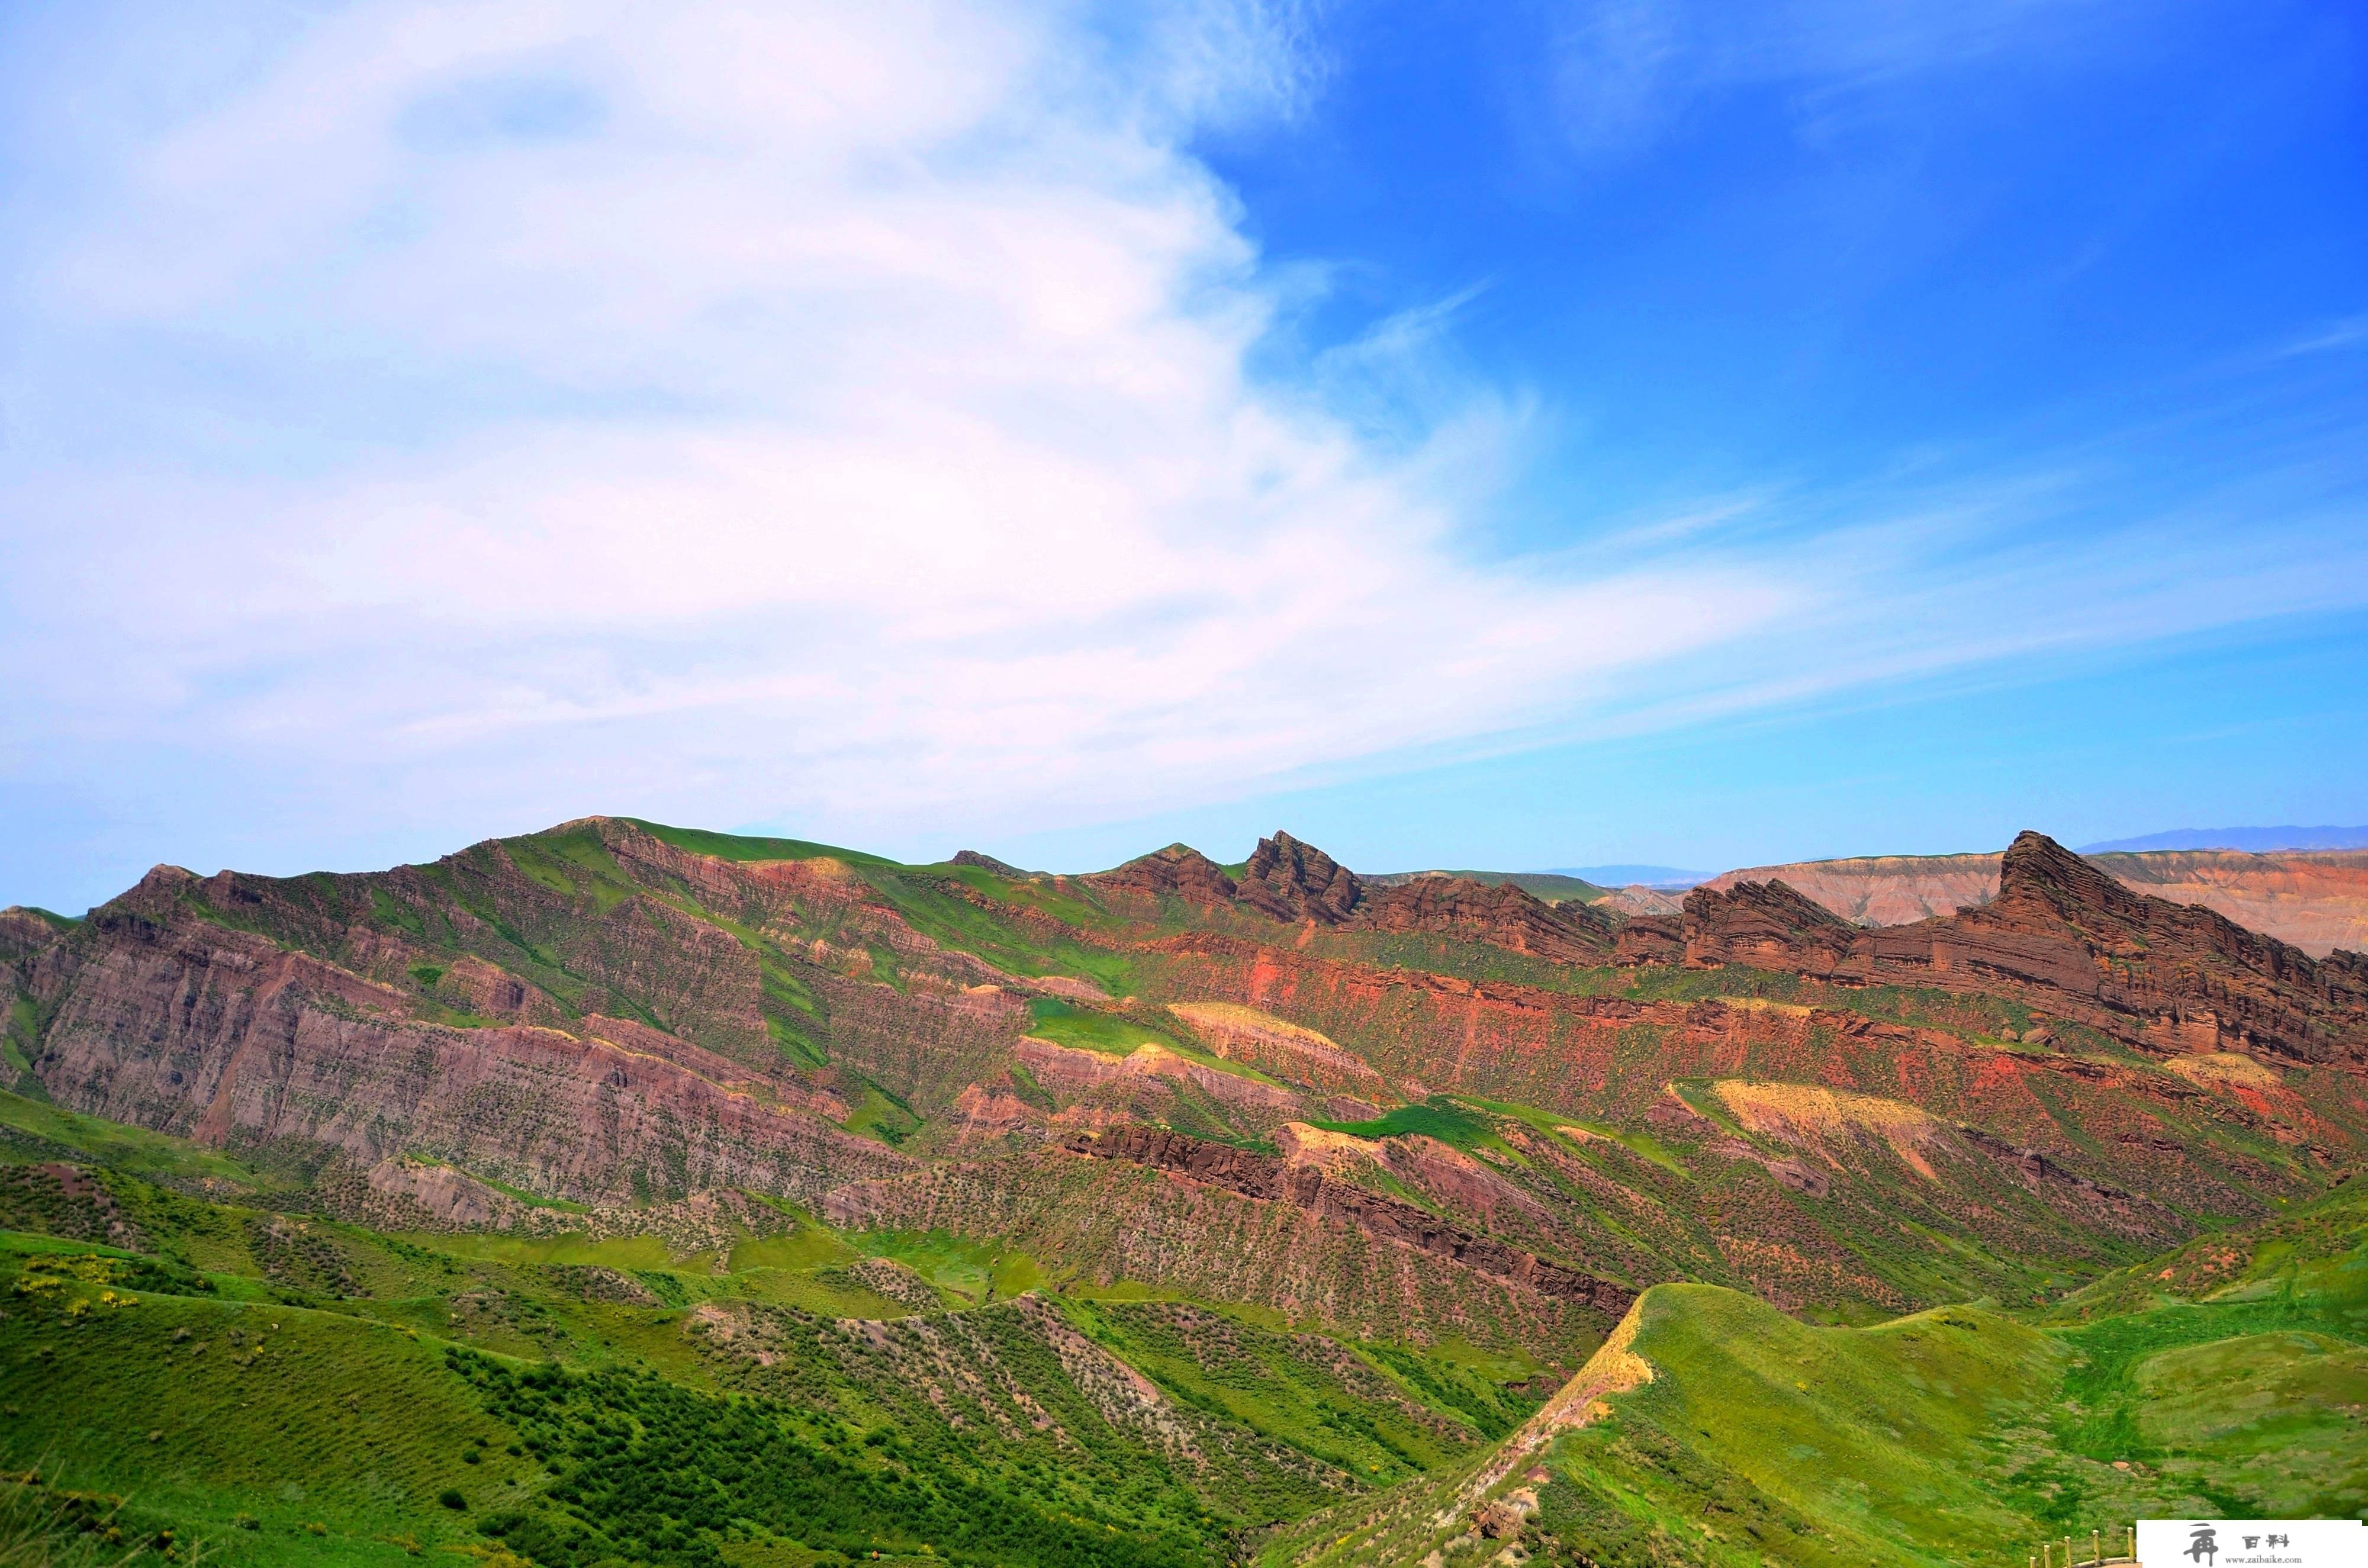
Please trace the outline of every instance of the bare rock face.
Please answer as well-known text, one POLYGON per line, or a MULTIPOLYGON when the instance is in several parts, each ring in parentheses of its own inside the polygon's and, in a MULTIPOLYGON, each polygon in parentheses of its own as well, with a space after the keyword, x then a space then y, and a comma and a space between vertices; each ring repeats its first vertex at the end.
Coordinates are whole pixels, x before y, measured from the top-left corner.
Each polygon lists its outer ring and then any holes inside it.
POLYGON ((1554 961, 1597 964, 1611 956, 1614 926, 1604 915, 1575 902, 1551 905, 1512 883, 1486 884, 1470 878, 1429 874, 1387 886, 1364 881, 1321 850, 1282 831, 1258 841, 1237 882, 1190 847, 1178 844, 1081 880, 1100 892, 1139 897, 1172 897, 1212 913, 1230 912, 1292 925, 1308 923, 1324 929, 1431 935, 1490 944, 1554 961))
POLYGON ((1073 1137, 1064 1145, 1072 1153, 1149 1166, 1256 1199, 1288 1204, 1355 1225, 1368 1234, 1445 1259, 1549 1297, 1580 1301, 1613 1317, 1624 1312, 1635 1294, 1625 1287, 1539 1257, 1491 1237, 1475 1235, 1414 1206, 1328 1178, 1321 1164, 1292 1164, 1282 1158, 1192 1138, 1163 1129, 1134 1126, 1073 1137))
POLYGON ((1870 857, 1787 864, 1728 871, 1702 885, 1720 892, 1745 881, 1782 881, 1849 922, 1862 926, 1901 925, 1976 907, 1998 896, 2001 856, 1992 853, 1913 857, 1870 857))
POLYGON ((2132 889, 2177 902, 2211 907, 2242 926, 2291 943, 2321 960, 2338 949, 2368 950, 2368 851, 2251 853, 2230 851, 2174 851, 2097 856, 2093 860, 2132 889))
MULTIPOLYGON (((1909 926, 1857 929, 1779 881, 1699 889, 1686 900, 1682 961, 1694 967, 1736 963, 1851 983, 1896 983, 2012 996, 2128 1041, 2171 1052, 2263 1050, 2305 1062, 2368 1062, 2368 994, 2361 958, 2340 951, 2319 961, 2285 943, 2240 927, 2214 911, 2144 895, 2043 835, 2025 831, 2001 858, 1999 894, 1987 903, 1909 926)), ((1667 961, 1667 933, 1639 919, 1622 933, 1626 961, 1667 961)))
POLYGON ((1806 969, 1812 972, 1829 972, 1845 961, 1858 937, 1858 930, 1782 881, 1736 883, 1725 890, 1697 889, 1683 901, 1684 961, 1696 966, 1736 963, 1762 968, 1806 969))
POLYGON ((1356 910, 1363 892, 1360 880, 1325 853, 1279 830, 1273 836, 1260 839, 1245 869, 1236 896, 1242 903, 1283 922, 1313 919, 1321 926, 1337 926, 1346 922, 1356 910))
POLYGON ((1220 1057, 1245 1062, 1285 1080, 1323 1090, 1367 1096, 1367 1103, 1398 1097, 1392 1085, 1360 1058, 1318 1032, 1249 1007, 1216 1002, 1172 1002, 1167 1007, 1168 1015, 1188 1028, 1203 1046, 1220 1057))
MULTIPOLYGON (((2127 888, 2174 902, 2213 908, 2247 927, 2291 943, 2316 958, 2368 946, 2368 851, 2247 853, 2229 849, 2101 854, 2089 859, 2127 888)), ((1781 881, 1852 924, 1867 926, 1905 925, 1983 906, 1999 895, 2003 856, 1991 853, 1851 858, 1730 870, 1703 885, 1721 892, 1740 882, 1781 881)), ((1613 904, 1628 914, 1675 914, 1678 904, 1648 890, 1632 889, 1614 896, 1613 904)))
POLYGON ((2169 1050, 2260 1049, 2305 1061, 2368 1060, 2368 993, 2358 985, 2357 959, 2317 962, 2291 945, 2244 929, 2212 910, 2142 895, 2044 835, 2027 831, 2005 852, 1999 897, 1990 904, 1945 920, 1867 934, 1861 967, 1871 977, 1921 971, 1944 983, 2017 987, 2059 998, 2067 1015, 2120 1036, 2169 1050))
POLYGON ((68 927, 37 911, 11 905, 0 911, 0 965, 18 962, 62 940, 68 927))
POLYGON ((176 878, 154 872, 142 885, 154 915, 129 899, 96 913, 74 950, 58 949, 33 983, 55 1011, 32 1065, 54 1098, 74 1108, 222 1145, 286 1144, 341 1153, 367 1165, 414 1150, 502 1176, 530 1191, 592 1201, 736 1185, 812 1199, 831 1180, 905 1168, 905 1157, 834 1127, 729 1059, 641 1026, 591 1017, 568 1032, 538 1026, 454 1028, 418 1019, 407 994, 251 933, 214 924, 164 898, 176 878))
POLYGON ((1602 961, 1612 950, 1615 934, 1610 922, 1586 905, 1572 902, 1550 905, 1510 882, 1490 885, 1460 877, 1421 877, 1362 897, 1355 912, 1358 928, 1383 931, 1436 933, 1487 942, 1509 950, 1560 962, 1589 964, 1602 961))
POLYGON ((1613 962, 1623 967, 1682 964, 1687 951, 1686 927, 1682 913, 1665 915, 1649 915, 1632 917, 1619 927, 1614 937, 1613 962))
POLYGON ((1090 886, 1107 892, 1149 896, 1173 896, 1201 906, 1231 905, 1237 891, 1232 879, 1197 850, 1179 843, 1129 861, 1113 869, 1080 879, 1090 886))

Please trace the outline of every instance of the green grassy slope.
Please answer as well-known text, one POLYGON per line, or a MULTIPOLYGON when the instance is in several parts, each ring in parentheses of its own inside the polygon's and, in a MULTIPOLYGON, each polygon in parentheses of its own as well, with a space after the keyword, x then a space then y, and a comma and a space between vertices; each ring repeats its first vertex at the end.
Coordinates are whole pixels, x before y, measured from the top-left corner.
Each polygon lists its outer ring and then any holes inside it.
POLYGON ((1027 1256, 940 1234, 840 1234, 811 1221, 691 1255, 656 1235, 385 1234, 285 1206, 310 1195, 200 1149, 8 1099, 1 1158, 0 1243, 0 1466, 60 1488, 126 1498, 111 1527, 143 1540, 167 1530, 223 1563, 389 1562, 450 1551, 510 1553, 542 1566, 839 1562, 850 1553, 980 1563, 1223 1563, 1256 1531, 1482 1449, 1526 1415, 1530 1402, 1449 1356, 1289 1333, 1212 1305, 1022 1296, 1039 1271, 1027 1256))
POLYGON ((1809 1326, 1739 1292, 1701 1285, 1660 1285, 1639 1299, 1632 1349, 1652 1367, 1653 1381, 1600 1402, 1593 1420, 1560 1435, 1476 1497, 1457 1494, 1480 1461, 1461 1461, 1383 1498, 1349 1503, 1269 1542, 1259 1561, 1272 1564, 1413 1562, 1438 1549, 1444 1562, 1478 1562, 1486 1506, 1535 1506, 1518 1528, 1526 1549, 1547 1562, 1856 1564, 2018 1564, 2039 1540, 2119 1528, 2140 1516, 2364 1517, 2368 1494, 2368 1195, 2342 1189, 2304 1210, 2205 1241, 2107 1279, 2044 1314, 1950 1306, 1862 1328, 1809 1326))

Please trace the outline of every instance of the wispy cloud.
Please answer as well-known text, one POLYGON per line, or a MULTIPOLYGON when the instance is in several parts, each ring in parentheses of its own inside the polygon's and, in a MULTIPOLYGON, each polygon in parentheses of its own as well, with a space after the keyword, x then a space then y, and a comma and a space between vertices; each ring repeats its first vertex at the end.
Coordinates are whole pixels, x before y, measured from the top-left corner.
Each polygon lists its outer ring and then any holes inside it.
POLYGON ((1810 497, 1782 483, 1623 525, 1598 546, 1508 559, 1479 544, 1505 478, 1539 439, 1536 392, 1485 384, 1442 352, 1469 294, 1386 321, 1349 348, 1263 380, 1246 368, 1286 306, 1223 187, 1185 149, 1198 126, 1293 109, 1319 85, 1299 15, 1245 6, 1100 17, 971 6, 447 6, 381 0, 289 28, 172 93, 173 61, 101 40, 87 97, 169 107, 72 122, 55 101, 57 179, 11 231, 14 429, 0 466, 7 776, 73 792, 104 785, 132 812, 421 824, 445 841, 598 808, 867 835, 943 821, 1024 828, 1126 816, 1436 749, 1657 724, 2072 640, 2111 640, 2368 597, 2368 562, 2261 562, 2196 518, 2051 551, 2041 485, 2001 472, 1810 497), (2210 562, 2212 593, 2165 567, 2210 562))
POLYGON ((2308 334, 2283 347, 2279 351, 2282 357, 2303 356, 2352 348, 2368 343, 2368 312, 2327 323, 2321 330, 2308 334))
POLYGON ((1383 449, 1300 392, 1255 385, 1242 367, 1276 309, 1224 192, 1178 144, 1199 119, 1287 103, 1301 79, 1289 28, 1246 11, 1142 28, 1135 55, 1061 17, 954 7, 596 9, 381 4, 326 18, 193 115, 80 150, 109 199, 67 214, 22 261, 50 345, 33 373, 70 380, 74 355, 106 363, 110 384, 73 392, 103 406, 162 359, 196 354, 231 384, 177 388, 189 419, 119 467, 53 428, 8 464, 18 733, 84 762, 158 744, 253 756, 272 778, 343 780, 351 810, 502 797, 515 812, 637 801, 712 820, 931 811, 1135 810, 1304 766, 1536 719, 1579 678, 1731 637, 1793 601, 1783 581, 1734 571, 1543 575, 1464 559, 1457 532, 1515 413, 1471 399, 1383 449), (260 383, 291 389, 227 452, 203 428, 260 383))
POLYGON ((1922 75, 1978 66, 2007 56, 2044 59, 2064 54, 2089 24, 2118 9, 2110 0, 2010 0, 2003 5, 1964 6, 1940 0, 1783 0, 1742 7, 1686 0, 1563 0, 1540 7, 1545 45, 1537 61, 1546 76, 1549 111, 1565 151, 1589 159, 1621 158, 1638 153, 1672 130, 1698 105, 1736 87, 1774 86, 1793 96, 1803 127, 1817 126, 1872 91, 1922 75))

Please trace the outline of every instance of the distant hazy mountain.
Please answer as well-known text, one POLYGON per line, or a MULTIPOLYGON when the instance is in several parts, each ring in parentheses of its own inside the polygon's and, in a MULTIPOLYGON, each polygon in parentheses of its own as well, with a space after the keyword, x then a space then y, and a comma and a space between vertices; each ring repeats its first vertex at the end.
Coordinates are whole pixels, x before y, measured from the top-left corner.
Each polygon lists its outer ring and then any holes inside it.
POLYGON ((2082 854, 2202 849, 2229 849, 2258 853, 2277 850, 2333 850, 2368 848, 2368 826, 2284 826, 2173 830, 2146 836, 2090 844, 2080 848, 2082 854))
POLYGON ((1597 885, 1615 888, 1639 884, 1661 888, 1688 888, 1708 880, 1713 874, 1671 867, 1642 864, 1609 864, 1588 867, 1550 869, 1550 874, 1576 877, 1597 885))

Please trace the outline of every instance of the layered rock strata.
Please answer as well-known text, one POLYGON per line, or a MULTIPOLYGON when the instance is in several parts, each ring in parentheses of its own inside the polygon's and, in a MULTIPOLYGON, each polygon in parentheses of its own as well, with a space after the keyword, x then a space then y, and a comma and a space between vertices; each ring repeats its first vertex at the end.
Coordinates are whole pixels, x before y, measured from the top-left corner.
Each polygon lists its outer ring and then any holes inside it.
POLYGON ((1286 1203, 1352 1225, 1372 1236, 1438 1256, 1550 1297, 1578 1301, 1614 1317, 1624 1312, 1635 1294, 1622 1285, 1547 1260, 1452 1225, 1420 1209, 1328 1177, 1322 1167, 1194 1139, 1162 1129, 1135 1126, 1073 1136, 1064 1145, 1072 1153, 1144 1165, 1263 1200, 1286 1203))
POLYGON ((2341 950, 2317 960, 2290 945, 2243 928, 2214 911, 2141 894, 2042 835, 2027 832, 2004 854, 1998 898, 1953 915, 1895 927, 1855 928, 1781 881, 1695 890, 1680 920, 1634 919, 1620 935, 1621 961, 1711 967, 1737 964, 1852 983, 1894 983, 2010 996, 2128 1041, 2169 1051, 2265 1051, 2306 1062, 2368 1062, 2368 958, 2341 950))

